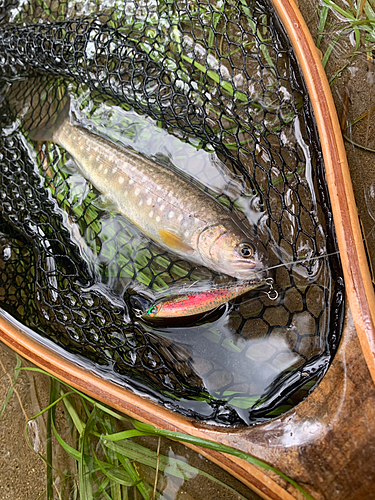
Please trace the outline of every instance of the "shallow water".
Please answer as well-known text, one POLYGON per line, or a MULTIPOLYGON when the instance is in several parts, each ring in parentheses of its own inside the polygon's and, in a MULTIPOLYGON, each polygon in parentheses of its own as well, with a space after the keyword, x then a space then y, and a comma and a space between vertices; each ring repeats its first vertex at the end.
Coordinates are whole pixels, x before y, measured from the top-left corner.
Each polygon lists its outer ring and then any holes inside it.
MULTIPOLYGON (((51 145, 47 154, 56 156, 42 175, 62 208, 65 227, 84 258, 90 271, 87 285, 80 289, 74 285, 68 291, 59 277, 64 270, 58 258, 41 255, 41 266, 45 269, 40 278, 43 285, 38 288, 36 309, 40 311, 40 319, 33 324, 46 331, 60 343, 58 335, 65 335, 66 328, 76 343, 96 342, 100 345, 107 316, 114 305, 117 309, 117 321, 122 321, 122 332, 113 330, 108 333, 114 338, 126 337, 130 343, 136 341, 138 346, 133 355, 135 364, 140 355, 135 352, 144 344, 155 384, 179 391, 180 380, 187 380, 193 390, 207 393, 234 406, 239 417, 246 422, 249 408, 256 403, 279 376, 324 352, 328 322, 329 307, 320 304, 330 302, 330 271, 327 259, 312 260, 278 268, 273 274, 280 297, 274 302, 263 295, 242 298, 199 325, 181 326, 165 325, 152 327, 134 317, 131 299, 151 303, 157 295, 181 291, 181 287, 198 282, 209 287, 215 277, 211 271, 185 263, 155 246, 121 216, 105 207, 101 197, 79 173, 73 158, 57 156, 59 149, 51 145), (98 296, 105 298, 108 310, 98 310, 99 329, 93 330, 89 319, 85 341, 80 332, 88 324, 84 307, 98 306, 98 296), (168 366, 168 359, 172 354, 175 380, 170 383, 171 375, 161 366, 157 374, 160 352, 168 366), (70 307, 77 312, 71 317, 70 307), (60 309, 61 299, 66 304, 60 309), (56 321, 65 323, 61 327, 56 321), (77 317, 80 325, 76 328, 77 317)), ((138 115, 122 111, 116 117, 116 108, 111 108, 112 120, 128 120, 131 124, 131 133, 123 135, 121 142, 143 154, 183 169, 213 193, 223 192, 228 185, 242 195, 241 182, 233 176, 214 154, 196 150, 173 137, 138 115), (208 171, 216 173, 212 185, 208 184, 208 171)), ((282 219, 283 238, 279 247, 271 227, 267 229, 264 213, 254 211, 254 196, 237 196, 238 205, 244 207, 251 222, 258 221, 258 234, 268 245, 274 263, 278 264, 277 253, 287 263, 302 254, 307 257, 317 252, 323 255, 326 249, 321 225, 313 228, 309 211, 296 216, 300 210, 294 190, 290 187, 290 194, 285 193, 287 211, 281 206, 278 191, 273 189, 268 199, 272 220, 282 219), (289 242, 295 241, 294 252, 289 242), (315 241, 307 232, 314 232, 315 241), (297 221, 303 228, 303 233, 297 226, 297 221)), ((8 242, 5 228, 2 251, 8 274, 12 262, 17 260, 20 251, 28 253, 19 242, 8 242)), ((315 201, 306 186, 299 180, 295 183, 312 209, 315 201)), ((193 404, 194 410, 203 416, 212 418, 212 412, 204 402, 193 404)), ((86 120, 82 122, 91 129, 96 121, 103 124, 103 115, 86 120)), ((113 129, 104 123, 97 132, 103 133, 113 129)), ((181 399, 178 406, 183 410, 185 405, 181 399)), ((186 401, 186 408, 192 408, 191 401, 186 401)), ((119 364, 117 370, 126 374, 119 364)))
MULTIPOLYGON (((0 440, 2 451, 0 458, 0 492, 2 500, 16 500, 35 499, 45 491, 46 485, 45 462, 36 452, 46 455, 46 415, 39 417, 27 426, 31 445, 26 441, 24 432, 27 420, 49 405, 49 376, 34 372, 22 372, 15 386, 18 397, 14 392, 2 416, 2 424, 0 432, 0 440)), ((217 498, 221 500, 257 500, 261 498, 219 467, 181 444, 161 438, 159 453, 167 457, 172 474, 159 470, 157 484, 157 492, 170 500, 180 498, 202 500, 209 498, 217 498), (179 473, 176 478, 176 467, 179 473)), ((68 456, 57 442, 53 441, 54 490, 59 499, 66 500, 72 498, 76 491, 77 471, 75 462, 68 456)), ((1 375, 0 398, 1 405, 6 397, 11 382, 4 373, 5 369, 12 379, 17 360, 14 352, 0 343, 0 371, 1 375)), ((71 445, 76 446, 69 429, 69 423, 60 403, 56 415, 56 424, 60 436, 71 445)), ((153 486, 155 482, 155 468, 133 461, 139 475, 149 484, 153 486)), ((156 438, 142 438, 135 441, 140 445, 149 448, 151 458, 153 453, 157 451, 159 442, 156 438)), ((134 488, 129 488, 127 498, 138 498, 134 488)), ((23 360, 23 366, 30 366, 27 362, 23 360)))

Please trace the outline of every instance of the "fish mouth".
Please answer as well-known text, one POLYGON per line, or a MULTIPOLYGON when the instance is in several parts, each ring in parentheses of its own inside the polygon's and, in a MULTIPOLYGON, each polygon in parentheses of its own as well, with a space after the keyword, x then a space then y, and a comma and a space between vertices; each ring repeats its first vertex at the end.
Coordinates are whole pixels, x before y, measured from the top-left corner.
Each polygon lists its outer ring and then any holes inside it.
MULTIPOLYGON (((237 279, 244 280, 255 280, 261 282, 265 280, 267 276, 267 274, 265 271, 253 269, 242 269, 238 270, 235 270, 233 274, 237 279)), ((228 271, 225 273, 228 274, 228 271)))
POLYGON ((231 263, 232 267, 237 278, 242 279, 255 279, 261 281, 265 279, 269 275, 265 268, 264 264, 259 260, 254 259, 251 261, 244 262, 242 261, 235 261, 231 263))

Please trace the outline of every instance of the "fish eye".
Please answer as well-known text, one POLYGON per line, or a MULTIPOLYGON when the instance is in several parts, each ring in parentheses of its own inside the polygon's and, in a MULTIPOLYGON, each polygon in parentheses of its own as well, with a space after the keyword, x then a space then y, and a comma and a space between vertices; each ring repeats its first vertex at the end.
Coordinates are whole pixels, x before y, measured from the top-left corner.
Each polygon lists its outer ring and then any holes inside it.
POLYGON ((238 247, 238 251, 243 258, 249 258, 253 256, 255 252, 255 248, 249 243, 241 243, 238 247))
POLYGON ((156 315, 157 311, 157 307, 156 306, 152 306, 152 308, 151 306, 147 312, 147 315, 152 317, 156 315))

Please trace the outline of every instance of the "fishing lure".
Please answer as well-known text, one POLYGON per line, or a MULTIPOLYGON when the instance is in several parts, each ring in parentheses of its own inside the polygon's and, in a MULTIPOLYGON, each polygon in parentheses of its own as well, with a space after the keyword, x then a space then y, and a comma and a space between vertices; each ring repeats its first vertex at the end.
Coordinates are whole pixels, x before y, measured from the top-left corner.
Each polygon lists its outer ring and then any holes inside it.
POLYGON ((273 278, 268 278, 264 280, 250 280, 226 284, 206 290, 194 291, 166 298, 162 298, 147 309, 143 311, 136 311, 136 315, 145 320, 152 320, 174 318, 193 316, 207 312, 217 308, 223 304, 237 297, 257 288, 268 285, 269 289, 266 293, 271 300, 276 300, 278 293, 273 287, 273 278))

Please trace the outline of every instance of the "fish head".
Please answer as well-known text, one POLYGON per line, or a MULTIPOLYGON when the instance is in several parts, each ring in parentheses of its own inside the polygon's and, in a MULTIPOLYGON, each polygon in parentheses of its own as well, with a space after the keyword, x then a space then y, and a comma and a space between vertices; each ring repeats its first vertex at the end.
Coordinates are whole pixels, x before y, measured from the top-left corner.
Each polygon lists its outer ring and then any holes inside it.
POLYGON ((260 249, 262 245, 255 235, 249 236, 249 232, 234 221, 228 219, 219 223, 208 226, 201 232, 198 238, 198 250, 205 265, 214 270, 239 279, 263 278, 265 265, 265 255, 260 249))

